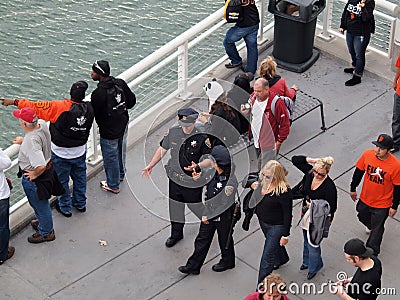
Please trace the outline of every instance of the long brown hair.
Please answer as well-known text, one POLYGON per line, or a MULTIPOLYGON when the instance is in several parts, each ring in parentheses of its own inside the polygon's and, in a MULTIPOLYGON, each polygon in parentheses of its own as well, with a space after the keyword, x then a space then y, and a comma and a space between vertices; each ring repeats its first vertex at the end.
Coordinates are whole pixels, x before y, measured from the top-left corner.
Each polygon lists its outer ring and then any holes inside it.
POLYGON ((227 114, 229 118, 233 118, 235 117, 235 113, 228 103, 227 104, 228 99, 226 97, 225 93, 223 93, 217 98, 213 104, 210 109, 210 114, 215 114, 215 112, 219 109, 220 109, 224 110, 227 114))

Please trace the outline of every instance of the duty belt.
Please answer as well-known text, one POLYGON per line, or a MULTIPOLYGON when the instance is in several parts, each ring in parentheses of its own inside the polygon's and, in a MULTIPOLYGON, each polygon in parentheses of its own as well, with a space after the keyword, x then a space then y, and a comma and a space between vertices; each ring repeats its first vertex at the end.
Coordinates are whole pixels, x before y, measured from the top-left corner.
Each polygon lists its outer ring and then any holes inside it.
POLYGON ((179 173, 177 172, 167 165, 164 166, 168 177, 172 180, 187 183, 192 183, 194 182, 192 178, 186 174, 184 173, 179 173))

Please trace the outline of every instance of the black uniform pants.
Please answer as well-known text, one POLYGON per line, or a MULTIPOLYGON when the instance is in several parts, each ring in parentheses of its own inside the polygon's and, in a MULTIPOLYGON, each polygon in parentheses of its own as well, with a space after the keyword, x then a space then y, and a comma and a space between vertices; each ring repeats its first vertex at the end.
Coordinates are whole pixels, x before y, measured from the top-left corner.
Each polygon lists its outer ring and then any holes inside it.
POLYGON ((369 206, 360 200, 359 200, 356 206, 356 209, 358 213, 358 218, 367 228, 371 230, 369 237, 366 243, 366 246, 372 248, 374 251, 374 255, 378 255, 380 252, 380 247, 382 240, 385 228, 384 227, 385 222, 388 217, 389 213, 389 208, 374 208, 369 206))
POLYGON ((179 239, 183 238, 183 231, 185 220, 185 202, 189 208, 200 220, 202 215, 203 209, 202 198, 202 194, 203 188, 189 188, 178 184, 170 179, 169 182, 169 212, 171 224, 171 237, 174 238, 179 239))
POLYGON ((195 247, 194 252, 188 260, 186 265, 192 270, 200 270, 205 260, 214 236, 215 231, 217 231, 218 237, 218 241, 221 253, 221 258, 219 263, 225 266, 230 267, 235 266, 235 260, 234 243, 232 235, 229 235, 233 214, 234 205, 233 206, 220 215, 220 221, 209 221, 209 224, 201 223, 198 234, 195 240, 195 247), (224 249, 229 238, 230 240, 228 249, 224 249))

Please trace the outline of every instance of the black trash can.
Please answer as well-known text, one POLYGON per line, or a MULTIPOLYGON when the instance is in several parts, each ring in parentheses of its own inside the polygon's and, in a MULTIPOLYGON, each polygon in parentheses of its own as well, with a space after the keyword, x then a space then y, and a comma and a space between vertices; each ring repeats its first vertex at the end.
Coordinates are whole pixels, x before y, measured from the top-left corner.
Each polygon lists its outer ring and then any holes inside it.
POLYGON ((309 68, 319 58, 319 51, 313 48, 314 43, 314 39, 317 17, 323 10, 326 4, 325 0, 269 0, 268 11, 274 14, 274 31, 273 56, 280 67, 292 71, 301 73, 309 68))

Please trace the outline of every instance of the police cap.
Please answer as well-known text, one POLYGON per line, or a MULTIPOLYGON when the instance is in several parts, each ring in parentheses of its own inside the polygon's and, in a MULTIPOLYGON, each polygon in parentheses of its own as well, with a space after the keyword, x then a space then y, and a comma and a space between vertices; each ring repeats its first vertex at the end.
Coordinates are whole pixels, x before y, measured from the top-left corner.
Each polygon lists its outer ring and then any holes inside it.
POLYGON ((226 166, 231 164, 231 159, 229 151, 227 148, 221 145, 216 145, 212 150, 211 156, 213 157, 216 163, 220 166, 226 166))
POLYGON ((195 123, 195 122, 199 115, 197 111, 191 108, 183 108, 178 110, 178 114, 179 122, 178 120, 179 125, 184 126, 189 126, 195 123))

